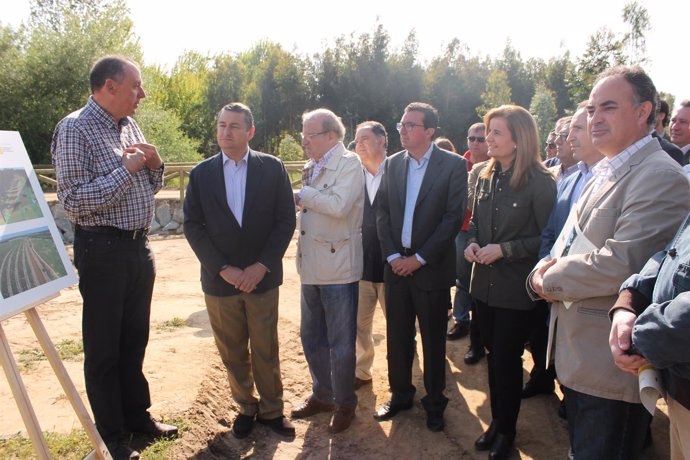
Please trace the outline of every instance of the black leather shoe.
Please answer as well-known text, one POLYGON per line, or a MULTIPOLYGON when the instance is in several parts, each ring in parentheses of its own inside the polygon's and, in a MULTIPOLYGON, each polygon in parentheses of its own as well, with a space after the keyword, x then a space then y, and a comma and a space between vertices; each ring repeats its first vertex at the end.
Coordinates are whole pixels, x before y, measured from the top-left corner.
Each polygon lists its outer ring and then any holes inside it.
POLYGON ((140 423, 129 427, 131 432, 147 435, 156 438, 166 438, 173 437, 178 435, 178 429, 176 426, 160 422, 149 416, 149 417, 144 420, 140 423))
POLYGON ((513 449, 514 435, 510 436, 498 433, 491 448, 489 455, 489 460, 507 460, 509 457, 513 449))
POLYGON ((247 415, 243 414, 238 414, 233 422, 232 429, 232 433, 235 438, 239 439, 243 439, 247 437, 251 432, 253 428, 254 416, 247 415))
POLYGON ((130 447, 123 443, 113 442, 115 443, 107 443, 106 446, 113 460, 139 460, 140 456, 139 452, 130 448, 130 447))
POLYGON ((477 450, 484 451, 491 449, 492 446, 497 434, 497 425, 495 421, 492 421, 490 425, 487 429, 475 442, 475 447, 477 450))
POLYGON ((426 425, 429 430, 433 432, 441 432, 444 428, 444 421, 442 412, 432 411, 428 411, 427 416, 426 425))
POLYGON ((559 406, 557 412, 558 416, 563 419, 567 421, 567 411, 565 401, 565 397, 560 401, 559 406))
POLYGON ((475 364, 481 360, 485 355, 484 347, 474 347, 470 346, 467 352, 464 356, 464 362, 469 365, 475 364))
POLYGON ((256 421, 261 424, 268 426, 272 431, 279 435, 290 438, 295 438, 295 428, 293 424, 282 415, 278 417, 271 419, 264 419, 257 417, 256 421))
POLYGON ((406 403, 400 404, 393 404, 389 401, 377 410, 373 417, 379 421, 383 421, 388 420, 394 417, 401 411, 407 410, 411 409, 413 405, 412 401, 406 403))
POLYGON ((458 323, 456 322, 452 327, 447 333, 447 340, 452 341, 457 340, 464 337, 468 335, 469 331, 469 322, 463 321, 458 323))
POLYGON ((540 394, 552 394, 555 388, 554 379, 545 380, 536 380, 530 379, 524 386, 522 390, 522 399, 530 398, 536 396, 540 394))

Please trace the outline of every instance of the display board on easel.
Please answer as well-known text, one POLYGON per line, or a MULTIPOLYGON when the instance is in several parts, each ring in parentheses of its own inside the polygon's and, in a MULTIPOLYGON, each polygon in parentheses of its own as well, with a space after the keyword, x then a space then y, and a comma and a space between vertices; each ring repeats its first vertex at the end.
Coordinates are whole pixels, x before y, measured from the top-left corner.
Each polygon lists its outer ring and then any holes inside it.
MULTIPOLYGON (((12 131, 0 131, 0 321, 24 312, 44 352, 95 449, 93 456, 107 460, 110 456, 39 317, 35 307, 58 295, 61 290, 77 283, 77 278, 19 133, 12 131)), ((1 324, 0 325, 0 361, 39 459, 50 459, 50 454, 1 324)))

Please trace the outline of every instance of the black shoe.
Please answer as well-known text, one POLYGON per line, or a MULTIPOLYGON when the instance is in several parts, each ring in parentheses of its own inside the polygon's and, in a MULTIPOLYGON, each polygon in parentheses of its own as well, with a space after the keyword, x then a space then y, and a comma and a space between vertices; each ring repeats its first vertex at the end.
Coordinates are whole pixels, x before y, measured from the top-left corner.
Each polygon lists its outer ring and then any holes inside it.
POLYGON ((406 410, 411 409, 413 405, 412 400, 406 403, 400 404, 393 404, 389 401, 377 410, 373 417, 379 421, 383 421, 388 420, 392 418, 398 414, 398 412, 406 410))
POLYGON ((541 394, 553 394, 555 387, 554 380, 552 379, 545 380, 539 379, 540 380, 530 379, 524 386, 522 390, 522 399, 526 399, 541 394))
POLYGON ((458 322, 457 321, 447 333, 447 340, 452 341, 457 340, 466 336, 469 334, 469 322, 465 321, 458 322))
POLYGON ((507 460, 509 457, 513 449, 514 435, 506 435, 498 433, 491 448, 489 455, 489 460, 507 460))
POLYGON ((467 352, 464 356, 464 362, 469 365, 475 364, 481 360, 485 355, 484 347, 474 347, 470 346, 467 352))
POLYGON ((444 421, 442 412, 432 411, 428 411, 427 416, 426 425, 429 430, 433 432, 441 432, 444 428, 444 421))
POLYGON ((271 430, 280 435, 286 437, 291 438, 295 438, 295 428, 293 424, 282 415, 278 417, 271 419, 264 419, 257 417, 256 421, 261 424, 268 426, 271 430))
POLYGON ((362 379, 355 377, 354 384, 354 391, 358 390, 364 386, 373 384, 372 383, 372 379, 367 379, 369 380, 362 379))
POLYGON ((480 451, 484 451, 489 450, 492 446, 497 434, 497 423, 493 420, 490 425, 487 429, 475 442, 475 448, 480 451))
POLYGON ((557 413, 559 417, 565 420, 567 420, 567 413, 565 401, 565 397, 560 401, 557 413))
POLYGON ((139 460, 140 456, 139 452, 130 448, 130 447, 123 443, 114 442, 112 443, 107 443, 106 446, 113 460, 139 460))
POLYGON ((129 430, 134 433, 137 433, 147 435, 155 439, 173 437, 178 435, 178 429, 176 426, 160 422, 149 416, 140 423, 129 426, 129 430))
POLYGON ((241 439, 246 438, 251 432, 253 428, 254 416, 247 415, 243 414, 238 414, 233 422, 232 429, 232 433, 236 439, 241 439))

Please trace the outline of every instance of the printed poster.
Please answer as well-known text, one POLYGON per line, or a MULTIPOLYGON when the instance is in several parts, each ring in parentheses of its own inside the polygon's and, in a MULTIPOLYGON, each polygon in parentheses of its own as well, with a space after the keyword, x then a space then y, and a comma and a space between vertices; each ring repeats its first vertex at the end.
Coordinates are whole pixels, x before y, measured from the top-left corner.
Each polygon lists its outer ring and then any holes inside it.
POLYGON ((64 246, 19 133, 15 131, 0 131, 0 320, 6 319, 57 295, 63 289, 77 283, 76 274, 64 246))

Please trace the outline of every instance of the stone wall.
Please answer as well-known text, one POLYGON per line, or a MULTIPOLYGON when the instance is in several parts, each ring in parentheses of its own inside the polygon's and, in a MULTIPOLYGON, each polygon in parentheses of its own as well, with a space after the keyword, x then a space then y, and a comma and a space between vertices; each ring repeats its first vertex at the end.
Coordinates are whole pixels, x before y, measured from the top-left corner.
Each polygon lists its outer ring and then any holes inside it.
MULTIPOLYGON (((182 202, 178 199, 172 199, 164 198, 155 200, 155 213, 151 228, 150 234, 169 235, 181 234, 183 231, 183 223, 184 219, 182 207, 182 202)), ((48 202, 48 203, 57 226, 61 233, 64 242, 70 244, 74 242, 74 226, 68 219, 61 204, 56 201, 48 202)))

